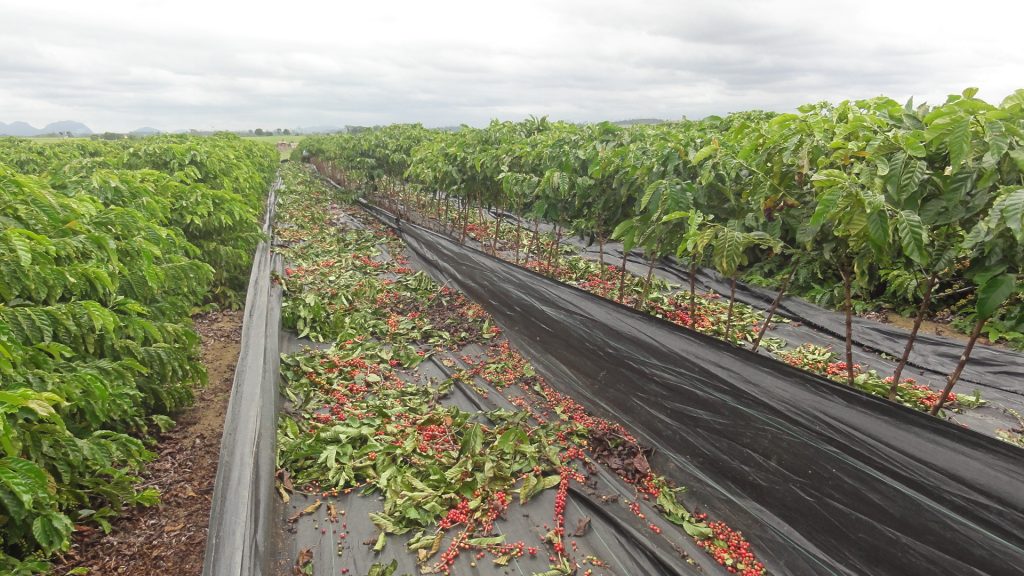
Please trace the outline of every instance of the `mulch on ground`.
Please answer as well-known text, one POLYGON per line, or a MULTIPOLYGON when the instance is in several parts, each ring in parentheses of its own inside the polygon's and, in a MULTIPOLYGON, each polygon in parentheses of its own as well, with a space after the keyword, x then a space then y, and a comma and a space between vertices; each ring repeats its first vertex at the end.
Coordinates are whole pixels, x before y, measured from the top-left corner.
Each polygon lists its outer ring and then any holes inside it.
POLYGON ((86 568, 89 575, 137 575, 172 574, 176 576, 201 575, 211 505, 224 420, 240 348, 242 312, 227 311, 202 314, 193 319, 202 338, 202 353, 209 377, 209 385, 197 392, 194 405, 176 416, 177 427, 161 437, 159 444, 152 449, 158 456, 141 475, 144 487, 155 487, 162 494, 160 506, 127 511, 113 523, 113 530, 108 535, 97 529, 87 528, 76 533, 70 550, 54 568, 52 574, 63 575, 76 568, 86 568))

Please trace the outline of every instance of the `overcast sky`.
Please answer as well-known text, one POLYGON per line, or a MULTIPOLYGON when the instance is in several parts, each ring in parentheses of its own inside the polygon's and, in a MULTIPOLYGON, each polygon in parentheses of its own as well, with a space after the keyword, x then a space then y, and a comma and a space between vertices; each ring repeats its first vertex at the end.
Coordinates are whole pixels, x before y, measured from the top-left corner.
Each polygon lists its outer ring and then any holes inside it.
POLYGON ((669 0, 665 1, 537 0, 290 2, 159 0, 103 1, 0 0, 0 122, 26 121, 38 127, 57 120, 79 120, 97 131, 125 131, 148 125, 161 129, 238 129, 421 122, 429 126, 482 125, 492 118, 517 120, 532 114, 573 121, 691 117, 755 108, 786 111, 807 102, 887 95, 937 103, 968 86, 981 87, 980 97, 997 102, 1024 83, 1024 49, 1021 42, 1024 3, 1011 0, 933 1, 777 1, 669 0))

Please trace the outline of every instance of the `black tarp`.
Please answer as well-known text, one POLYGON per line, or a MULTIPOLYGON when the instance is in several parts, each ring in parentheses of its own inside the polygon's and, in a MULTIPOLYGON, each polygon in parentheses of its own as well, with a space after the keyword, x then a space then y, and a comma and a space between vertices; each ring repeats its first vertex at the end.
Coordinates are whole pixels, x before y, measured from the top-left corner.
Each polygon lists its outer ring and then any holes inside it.
MULTIPOLYGON (((961 381, 979 386, 984 396, 990 389, 1017 395, 1011 402, 1016 409, 1024 396, 1024 353, 979 343, 973 350, 971 360, 961 376, 961 381)), ((845 341, 845 317, 842 313, 825 309, 797 296, 785 295, 776 313, 781 317, 798 322, 800 326, 781 326, 771 334, 801 342, 812 342, 841 349, 845 341)), ((964 347, 964 340, 921 333, 917 337, 908 365, 918 369, 924 378, 941 387, 941 380, 954 370, 964 347)), ((886 362, 879 362, 877 354, 898 359, 902 354, 910 332, 897 326, 859 317, 853 317, 853 341, 859 352, 873 354, 868 361, 875 368, 890 368, 886 362)), ((736 285, 736 300, 762 310, 767 309, 776 296, 776 291, 738 281, 736 285)), ((727 296, 730 290, 729 281, 714 270, 700 267, 696 276, 696 286, 699 291, 727 296)), ((670 256, 658 261, 654 272, 656 276, 673 283, 684 285, 689 283, 689 268, 670 256)), ((599 260, 599 246, 567 235, 562 241, 579 249, 581 255, 592 260, 599 260)), ((639 275, 645 275, 649 263, 637 249, 627 254, 627 270, 639 275)), ((622 261, 622 243, 610 241, 604 245, 604 260, 606 264, 618 266, 622 261)), ((508 213, 502 213, 502 218, 529 228, 529 224, 508 213)), ((541 231, 552 232, 553 226, 541 223, 541 231)))
MULTIPOLYGON (((588 556, 609 563, 596 573, 618 576, 653 574, 668 576, 729 575, 679 529, 661 520, 648 501, 639 500, 637 504, 649 520, 640 520, 625 505, 635 497, 634 489, 605 468, 598 468, 586 486, 573 485, 566 500, 565 519, 570 541, 574 542, 572 557, 582 565, 579 573, 593 565, 582 562, 588 556), (654 520, 664 530, 660 537, 654 537, 646 524, 654 520), (588 519, 585 533, 576 536, 573 532, 583 518, 588 519)), ((397 562, 396 575, 421 573, 416 554, 406 549, 411 534, 389 537, 385 550, 376 554, 372 549, 380 530, 370 521, 369 514, 382 511, 383 505, 379 496, 354 492, 332 496, 295 492, 287 504, 277 499, 276 541, 270 552, 275 560, 271 575, 290 576, 301 550, 311 551, 314 576, 337 576, 344 567, 354 576, 366 575, 373 564, 397 562), (338 522, 330 522, 327 503, 333 503, 337 511, 346 513, 338 522), (323 502, 313 515, 295 516, 317 500, 323 502)), ((495 534, 505 536, 507 543, 519 541, 539 548, 538 555, 512 558, 506 566, 494 564, 492 555, 477 560, 474 551, 461 554, 453 567, 453 574, 476 575, 540 574, 549 570, 549 552, 543 544, 543 536, 553 524, 555 490, 546 490, 523 505, 516 503, 495 525, 495 534)), ((444 404, 472 412, 497 409, 518 410, 502 394, 482 380, 476 380, 475 386, 488 392, 485 396, 461 384, 456 385, 451 394, 442 400, 444 404)), ((478 345, 433 357, 415 370, 415 378, 433 378, 438 381, 452 376, 441 360, 465 367, 459 359, 465 355, 475 356, 483 351, 478 345)), ((297 352, 304 343, 293 339, 285 346, 297 352)), ((450 544, 453 532, 445 539, 442 551, 450 544)))
MULTIPOLYGON (((681 529, 661 519, 651 502, 636 498, 636 490, 606 468, 598 467, 583 487, 572 483, 566 502, 565 520, 572 544, 572 558, 581 565, 578 574, 590 567, 599 575, 622 576, 657 574, 666 576, 729 575, 725 568, 718 564, 681 529), (627 505, 634 501, 646 518, 639 518, 627 505), (599 568, 584 560, 589 557, 609 563, 599 568), (587 525, 581 534, 574 533, 583 518, 587 525), (649 527, 654 522, 662 531, 656 536, 649 527)), ((295 491, 286 503, 275 494, 264 500, 274 502, 268 522, 269 545, 259 548, 269 565, 263 573, 292 576, 296 559, 306 550, 311 556, 314 576, 334 576, 347 569, 351 575, 365 576, 373 564, 397 561, 397 574, 418 574, 421 570, 415 554, 406 548, 411 535, 391 536, 385 550, 377 554, 371 549, 380 532, 367 515, 382 510, 380 497, 359 491, 332 496, 295 491), (344 515, 338 523, 329 521, 328 502, 344 515), (321 506, 313 514, 299 514, 319 499, 321 506)), ((500 575, 515 574, 525 575, 545 573, 550 568, 549 551, 542 541, 554 522, 554 490, 545 491, 530 500, 526 505, 515 504, 495 525, 496 533, 505 536, 507 543, 519 541, 539 549, 538 554, 512 558, 506 566, 495 564, 490 556, 477 560, 472 552, 460 555, 453 567, 454 574, 500 575)), ((505 395, 515 392, 500 392, 478 377, 471 388, 460 381, 442 402, 470 412, 485 412, 496 409, 519 410, 505 395)), ((401 373, 409 382, 441 381, 453 376, 451 366, 466 368, 465 357, 481 358, 485 351, 479 344, 473 344, 459 349, 437 353, 415 369, 401 373)), ((284 331, 280 346, 282 354, 298 353, 307 347, 328 348, 330 344, 309 342, 284 331)), ((334 223, 341 229, 362 227, 362 223, 346 214, 339 214, 334 223)), ((385 261, 392 256, 383 251, 377 258, 385 261)), ((261 445, 260 450, 274 450, 268 445, 261 445)), ((238 538, 243 545, 251 538, 238 538)), ((442 550, 451 542, 447 537, 442 550)))
POLYGON ((423 266, 439 281, 459 289, 485 307, 548 381, 601 415, 621 421, 658 452, 654 466, 689 488, 688 504, 701 504, 743 531, 776 574, 1020 575, 1024 562, 1024 451, 999 441, 840 385, 556 282, 403 221, 400 230, 423 266))
MULTIPOLYGON (((280 258, 271 252, 271 244, 268 240, 260 243, 255 251, 244 309, 241 348, 224 425, 203 568, 203 576, 256 576, 273 573, 269 570, 271 542, 277 528, 277 520, 274 516, 274 491, 276 416, 278 402, 277 385, 280 358, 279 351, 281 287, 272 282, 272 272, 281 272, 280 258)), ((272 189, 268 200, 263 231, 269 237, 272 230, 276 192, 280 184, 278 180, 272 189)))
MULTIPOLYGON (((976 391, 985 402, 983 406, 959 412, 944 411, 943 416, 961 425, 991 436, 1020 425, 1012 411, 1024 414, 1024 353, 978 343, 955 389, 956 394, 972 395, 976 391)), ((796 296, 785 296, 766 336, 783 339, 786 351, 806 343, 841 351, 845 344, 845 318, 842 313, 825 309, 796 296), (783 317, 791 322, 779 322, 783 317)), ((910 332, 894 325, 854 316, 853 321, 853 350, 855 363, 882 375, 893 374, 910 332)), ((948 374, 954 370, 965 345, 962 339, 919 333, 903 376, 936 389, 944 388, 948 374)), ((777 292, 739 281, 736 286, 736 300, 760 310, 768 309, 777 292)), ((674 285, 684 287, 689 284, 689 269, 671 257, 656 262, 653 275, 674 285)), ((713 270, 699 266, 694 284, 699 292, 727 296, 730 288, 728 280, 713 270)), ((563 244, 574 247, 580 256, 595 261, 600 260, 599 247, 578 237, 563 236, 563 244)), ((627 271, 640 276, 646 276, 649 264, 640 251, 634 250, 627 255, 625 263, 627 271)), ((604 263, 618 267, 622 262, 622 243, 610 241, 604 245, 604 263)), ((530 227, 509 213, 501 213, 505 221, 530 227)), ((540 222, 539 227, 542 232, 553 233, 554 226, 540 222)), ((763 346, 758 353, 769 356, 778 356, 763 346)), ((468 237, 465 244, 479 248, 480 243, 468 237)), ((508 261, 514 253, 507 251, 500 254, 508 261)), ((380 212, 378 216, 389 218, 388 212, 380 212)))
MULTIPOLYGON (((963 382, 1024 396, 1024 353, 981 344, 976 346, 961 378, 963 382)), ((909 365, 927 371, 940 378, 954 371, 965 345, 963 341, 919 332, 909 359, 909 365)), ((843 314, 827 310, 796 296, 784 296, 777 311, 780 316, 797 321, 833 337, 837 349, 845 337, 845 318, 843 314)), ((909 332, 897 326, 859 317, 853 317, 853 329, 856 343, 867 350, 897 358, 902 356, 909 332)), ((736 300, 760 309, 767 309, 775 297, 776 292, 756 286, 737 282, 736 300)), ((728 280, 712 270, 702 269, 698 275, 698 281, 707 290, 726 295, 729 291, 728 280)), ((664 275, 688 282, 688 270, 673 259, 666 259, 657 266, 664 275)), ((636 262, 640 257, 630 256, 636 262)))

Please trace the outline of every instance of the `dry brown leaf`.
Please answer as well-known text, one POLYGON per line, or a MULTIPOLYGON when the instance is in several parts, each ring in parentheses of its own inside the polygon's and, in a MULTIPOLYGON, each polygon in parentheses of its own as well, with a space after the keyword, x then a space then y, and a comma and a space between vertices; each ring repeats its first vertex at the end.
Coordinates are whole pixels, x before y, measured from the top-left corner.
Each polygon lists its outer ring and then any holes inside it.
POLYGON ((578 522, 575 531, 573 532, 573 536, 578 537, 584 536, 591 523, 591 517, 584 516, 578 520, 578 522))
POLYGON ((311 567, 313 555, 311 548, 305 548, 300 550, 294 566, 291 573, 295 576, 304 576, 311 573, 304 568, 311 567))
POLYGON ((288 523, 293 523, 297 521, 301 516, 311 514, 317 511, 322 504, 321 500, 317 499, 314 503, 297 513, 288 519, 288 523))
POLYGON ((293 484, 292 482, 290 473, 284 469, 279 469, 276 475, 284 489, 290 492, 294 490, 293 484))

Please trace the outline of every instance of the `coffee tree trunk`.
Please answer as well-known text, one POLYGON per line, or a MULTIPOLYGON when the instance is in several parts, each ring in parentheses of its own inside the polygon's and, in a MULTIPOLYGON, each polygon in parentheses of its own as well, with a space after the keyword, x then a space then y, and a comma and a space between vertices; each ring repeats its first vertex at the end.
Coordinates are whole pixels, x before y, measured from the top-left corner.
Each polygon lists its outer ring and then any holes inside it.
POLYGON ((547 266, 549 270, 552 268, 555 257, 557 253, 560 241, 561 235, 561 228, 559 224, 556 224, 555 228, 556 240, 553 245, 549 248, 547 255, 547 266))
POLYGON ((854 372, 853 363, 852 340, 852 273, 848 270, 842 268, 841 273, 843 278, 844 296, 845 320, 845 353, 847 368, 847 383, 852 387, 854 384, 854 372))
POLYGON ((953 373, 948 376, 947 383, 935 405, 934 404, 930 412, 933 416, 938 414, 953 388, 959 379, 969 359, 974 346, 988 317, 980 319, 976 322, 972 331, 968 342, 953 373))
POLYGON ((623 248, 623 252, 620 270, 620 277, 618 291, 618 300, 621 304, 624 300, 624 293, 626 273, 626 267, 628 255, 628 251, 623 248))
POLYGON ((534 222, 533 237, 530 249, 528 249, 527 259, 528 261, 531 253, 532 253, 537 261, 540 262, 540 244, 539 223, 539 219, 535 219, 534 222))
POLYGON ((695 328, 696 320, 696 308, 695 289, 697 266, 696 260, 691 263, 689 274, 689 299, 690 305, 691 327, 695 328))
POLYGON ((642 297, 638 303, 636 308, 640 309, 647 300, 650 293, 652 282, 654 269, 658 260, 656 256, 652 256, 649 260, 649 263, 645 279, 644 289, 642 297))
POLYGON ((496 218, 495 231, 494 235, 492 239, 491 249, 492 255, 496 255, 497 251, 497 245, 500 234, 502 219, 501 213, 499 211, 496 218))
POLYGON ((463 216, 462 227, 460 237, 460 243, 465 243, 468 227, 470 208, 468 204, 463 207, 462 216, 463 216))
POLYGON ((925 287, 923 298, 916 315, 914 323, 903 353, 894 373, 892 383, 888 395, 889 400, 896 400, 900 379, 903 371, 907 363, 918 333, 929 306, 933 289, 937 280, 936 274, 929 277, 925 287))
POLYGON ((515 248, 515 263, 518 265, 520 262, 520 252, 522 240, 522 226, 520 221, 516 221, 515 224, 516 235, 515 248))
POLYGON ((784 281, 769 308, 765 319, 759 330, 752 347, 752 351, 757 351, 775 313, 789 285, 797 270, 797 266, 794 264, 791 269, 790 273, 784 281))
POLYGON ((730 278, 730 297, 727 314, 725 337, 727 341, 731 341, 735 338, 731 331, 732 325, 732 320, 734 309, 736 280, 735 276, 730 278))

